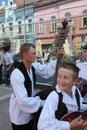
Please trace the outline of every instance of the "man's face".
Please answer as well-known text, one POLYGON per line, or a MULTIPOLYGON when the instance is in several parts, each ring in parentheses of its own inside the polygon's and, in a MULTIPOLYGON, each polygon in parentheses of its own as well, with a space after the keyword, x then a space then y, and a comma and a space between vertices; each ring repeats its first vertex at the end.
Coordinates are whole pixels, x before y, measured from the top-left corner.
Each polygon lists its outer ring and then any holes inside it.
POLYGON ((73 71, 65 68, 59 68, 58 72, 57 81, 58 85, 62 91, 68 92, 71 91, 72 86, 74 83, 74 76, 73 71))
POLYGON ((23 54, 23 60, 24 58, 27 62, 31 63, 35 62, 36 56, 36 52, 35 48, 31 47, 30 46, 30 50, 29 50, 23 54))

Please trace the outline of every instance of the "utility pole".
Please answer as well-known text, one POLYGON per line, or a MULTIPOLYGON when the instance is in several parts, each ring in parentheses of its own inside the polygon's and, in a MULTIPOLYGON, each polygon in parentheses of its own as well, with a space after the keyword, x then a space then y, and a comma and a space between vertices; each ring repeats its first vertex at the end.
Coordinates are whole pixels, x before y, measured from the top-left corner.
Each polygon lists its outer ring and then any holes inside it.
POLYGON ((20 2, 23 2, 24 8, 24 44, 26 41, 26 29, 25 16, 25 10, 26 4, 26 0, 20 0, 20 2))
POLYGON ((26 43, 26 29, 25 16, 25 8, 26 7, 25 3, 26 5, 25 0, 23 0, 24 4, 24 43, 26 43))

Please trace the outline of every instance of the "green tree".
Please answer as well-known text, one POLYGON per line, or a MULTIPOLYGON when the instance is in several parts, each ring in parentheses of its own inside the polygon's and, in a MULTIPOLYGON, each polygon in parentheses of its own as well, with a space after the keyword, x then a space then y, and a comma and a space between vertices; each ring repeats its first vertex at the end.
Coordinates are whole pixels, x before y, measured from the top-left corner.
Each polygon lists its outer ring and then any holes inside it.
POLYGON ((54 42, 51 46, 51 52, 56 53, 57 47, 55 43, 54 42))

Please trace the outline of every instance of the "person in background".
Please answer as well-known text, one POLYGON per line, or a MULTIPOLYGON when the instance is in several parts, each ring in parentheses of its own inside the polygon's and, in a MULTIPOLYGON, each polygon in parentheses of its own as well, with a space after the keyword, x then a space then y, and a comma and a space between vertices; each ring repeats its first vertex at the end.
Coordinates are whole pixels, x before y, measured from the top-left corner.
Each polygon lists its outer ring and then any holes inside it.
POLYGON ((77 68, 78 66, 80 70, 79 74, 79 78, 81 78, 81 82, 82 81, 80 85, 82 86, 80 87, 86 86, 82 89, 86 90, 86 92, 84 96, 83 97, 86 102, 87 102, 87 44, 83 47, 82 48, 83 50, 84 62, 80 62, 77 64, 77 68))
POLYGON ((41 61, 41 55, 39 51, 38 50, 37 58, 37 62, 43 63, 41 61))
POLYGON ((47 49, 44 54, 44 60, 46 61, 47 60, 50 53, 48 51, 48 49, 47 49))
POLYGON ((4 56, 0 48, 0 85, 2 82, 2 67, 4 59, 4 56))
POLYGON ((5 46, 3 48, 2 46, 2 51, 4 55, 5 65, 4 64, 5 68, 5 84, 8 85, 10 84, 10 76, 12 71, 14 67, 14 61, 12 56, 10 52, 9 53, 9 48, 11 47, 5 46))
MULTIPOLYGON (((49 63, 50 64, 45 64, 43 65, 38 62, 35 62, 36 56, 36 50, 34 45, 33 44, 25 43, 20 48, 20 53, 22 60, 18 66, 13 71, 11 75, 10 82, 13 90, 12 95, 10 99, 9 110, 10 118, 13 130, 31 130, 33 124, 32 113, 36 112, 40 109, 39 108, 43 106, 44 102, 45 101, 41 100, 39 96, 34 97, 36 93, 35 85, 36 83, 36 74, 39 74, 45 78, 49 78, 51 76, 55 73, 56 64, 56 60, 49 63)), ((61 54, 62 53, 63 55, 64 51, 64 50, 61 50, 57 53, 61 54)))
MULTIPOLYGON (((68 130, 81 129, 87 126, 87 121, 83 120, 82 117, 83 116, 78 116, 78 117, 74 119, 69 122, 70 121, 65 121, 61 120, 62 117, 69 112, 69 113, 75 111, 82 110, 82 109, 86 110, 87 109, 87 105, 86 104, 82 104, 83 100, 80 93, 79 89, 74 85, 77 79, 78 79, 79 69, 75 64, 71 63, 66 63, 62 62, 64 63, 60 63, 59 67, 58 65, 57 85, 56 85, 54 90, 49 94, 46 100, 40 115, 38 123, 38 130, 68 130), (77 94, 79 98, 78 99, 80 100, 77 100, 77 94)), ((68 118, 70 119, 69 116, 68 118)))

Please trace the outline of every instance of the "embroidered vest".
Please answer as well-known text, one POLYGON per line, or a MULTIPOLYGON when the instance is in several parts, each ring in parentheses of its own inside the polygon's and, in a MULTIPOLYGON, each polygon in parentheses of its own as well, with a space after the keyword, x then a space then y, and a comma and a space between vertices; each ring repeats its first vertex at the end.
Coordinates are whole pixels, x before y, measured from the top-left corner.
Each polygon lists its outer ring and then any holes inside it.
MULTIPOLYGON (((23 74, 25 78, 24 84, 27 91, 28 97, 31 96, 32 92, 32 83, 30 78, 24 65, 22 61, 17 67, 23 74)), ((32 65, 33 78, 33 80, 35 88, 36 88, 36 79, 35 70, 33 66, 32 65)))

